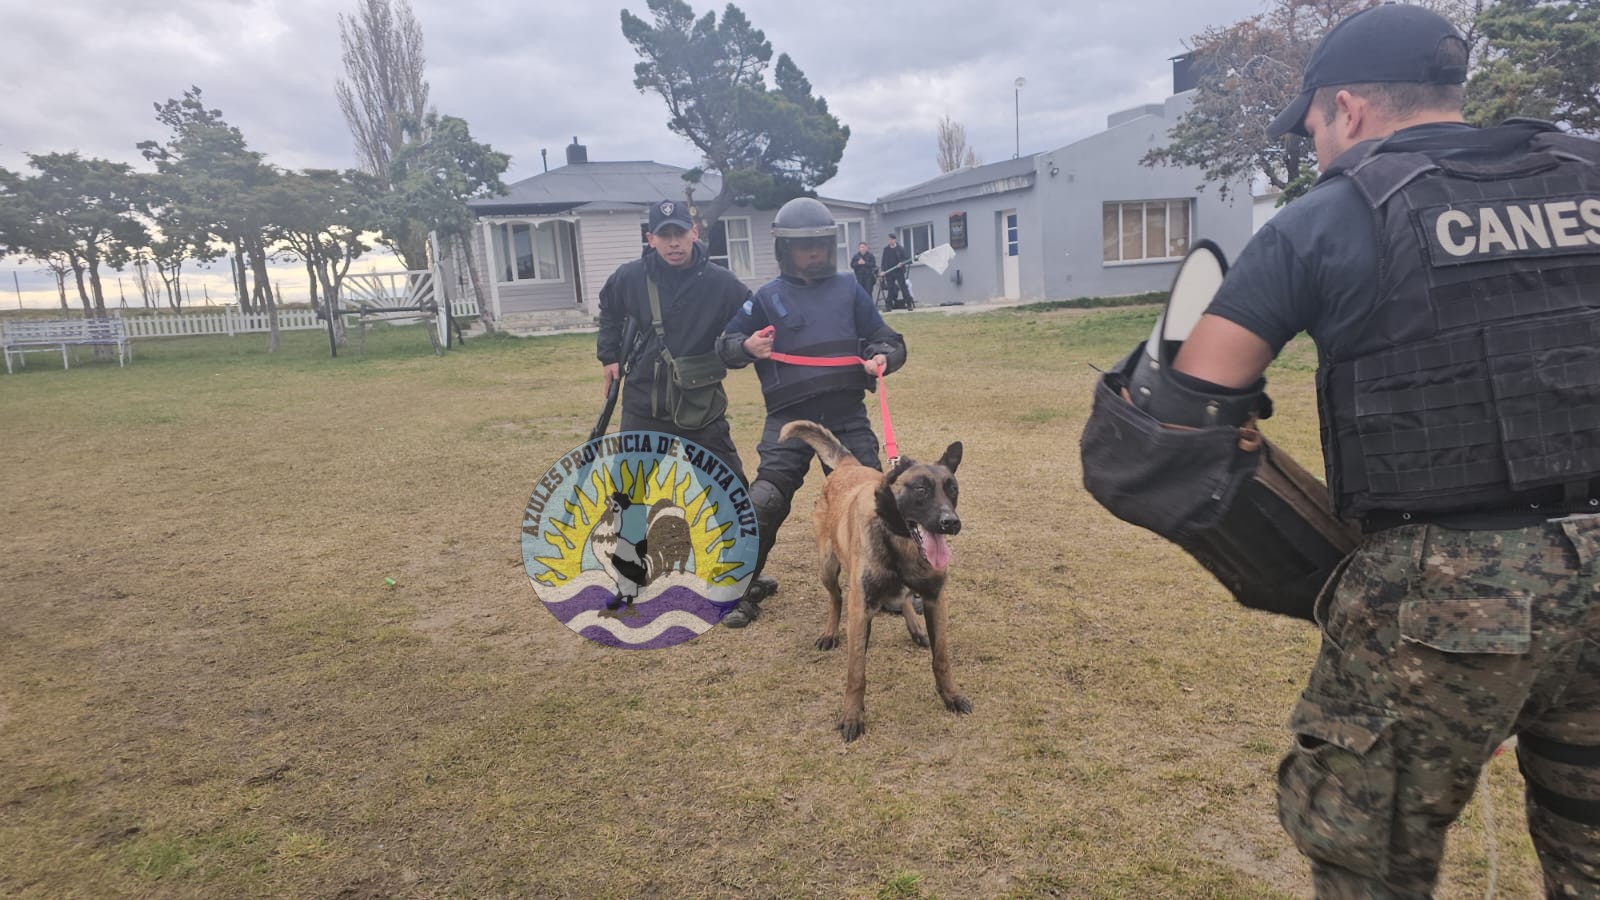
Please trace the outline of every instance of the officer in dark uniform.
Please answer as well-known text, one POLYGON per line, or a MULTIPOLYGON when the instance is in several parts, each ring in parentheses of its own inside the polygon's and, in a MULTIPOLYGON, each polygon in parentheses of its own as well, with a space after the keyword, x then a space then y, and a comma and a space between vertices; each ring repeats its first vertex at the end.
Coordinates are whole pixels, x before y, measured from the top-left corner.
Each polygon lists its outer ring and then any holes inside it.
MULTIPOLYGON (((731 368, 755 363, 768 412, 758 450, 760 459, 757 477, 750 490, 760 528, 758 573, 763 569, 777 533, 811 465, 814 451, 801 440, 778 441, 783 424, 800 419, 815 421, 832 431, 860 463, 879 469, 878 443, 863 402, 867 390, 876 390, 876 372, 895 372, 906 361, 905 339, 885 324, 867 293, 851 275, 836 271, 837 226, 827 207, 813 198, 798 198, 785 204, 774 217, 775 254, 782 274, 756 291, 727 324, 718 350, 731 368), (862 365, 830 367, 803 366, 771 360, 773 351, 800 356, 860 358, 862 365)), ((759 615, 759 596, 749 595, 722 620, 726 626, 743 627, 759 615)))
POLYGON ((877 277, 878 267, 876 258, 869 249, 866 242, 862 241, 858 245, 857 251, 850 264, 858 282, 869 295, 873 293, 877 277))
POLYGON ((608 278, 601 290, 597 356, 603 368, 604 388, 619 376, 623 356, 631 351, 633 363, 621 393, 621 430, 652 430, 677 435, 714 452, 744 482, 746 478, 724 415, 697 429, 677 426, 668 407, 667 379, 671 376, 661 361, 661 343, 654 328, 648 283, 655 282, 668 351, 678 358, 715 352, 722 327, 751 294, 748 288, 726 268, 711 263, 685 203, 665 199, 651 205, 649 214, 648 249, 640 259, 623 264, 608 278), (621 347, 624 320, 632 317, 640 342, 633 348, 621 347))
POLYGON ((1551 896, 1600 896, 1600 490, 1600 145, 1527 120, 1476 130, 1460 119, 1468 49, 1449 22, 1418 6, 1383 5, 1347 17, 1323 38, 1304 70, 1303 91, 1272 125, 1273 135, 1295 132, 1312 138, 1323 174, 1314 188, 1273 217, 1244 249, 1174 363, 1189 385, 1225 394, 1252 386, 1291 336, 1307 330, 1319 349, 1318 395, 1328 482, 1340 514, 1361 520, 1366 536, 1317 601, 1322 651, 1289 724, 1296 742, 1278 770, 1279 819, 1311 864, 1318 896, 1425 897, 1433 891, 1447 830, 1470 797, 1483 764, 1513 734, 1526 784, 1529 825, 1551 896))
POLYGON ((888 291, 886 304, 889 309, 904 308, 909 309, 913 307, 914 303, 907 279, 907 269, 912 255, 904 248, 900 247, 896 236, 891 234, 881 256, 881 267, 888 291), (904 298, 903 305, 899 298, 903 292, 904 298))

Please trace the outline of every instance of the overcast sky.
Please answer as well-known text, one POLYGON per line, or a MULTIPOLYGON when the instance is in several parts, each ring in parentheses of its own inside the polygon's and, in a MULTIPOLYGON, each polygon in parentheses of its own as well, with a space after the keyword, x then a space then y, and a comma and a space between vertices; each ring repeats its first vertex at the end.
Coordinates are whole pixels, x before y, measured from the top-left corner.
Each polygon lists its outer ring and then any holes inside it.
MULTIPOLYGON (((1019 123, 1022 153, 1047 151, 1104 129, 1107 114, 1171 94, 1170 58, 1209 25, 1227 25, 1263 10, 1265 0, 983 0, 858 3, 748 0, 738 4, 778 53, 789 54, 852 133, 837 176, 818 190, 826 196, 867 201, 936 176, 936 122, 945 114, 966 127, 970 144, 985 163, 1012 157, 1019 123), (1012 84, 1019 75, 1027 80, 1018 98, 1012 84)), ((356 0, 0 0, 6 38, 0 52, 0 166, 23 171, 27 154, 70 150, 145 167, 134 144, 167 136, 152 107, 194 85, 271 163, 288 169, 353 167, 355 153, 333 91, 342 71, 337 14, 354 12, 356 0)), ((632 87, 632 67, 639 59, 620 33, 619 9, 650 19, 645 0, 412 0, 424 34, 432 106, 468 121, 475 138, 512 157, 507 184, 540 173, 542 148, 557 167, 574 135, 596 161, 648 159, 687 167, 699 163, 690 145, 667 130, 664 102, 632 87)), ((35 264, 5 261, 0 272, 20 274, 28 306, 54 304, 54 281, 35 264)), ((694 0, 696 13, 724 9, 694 0)))

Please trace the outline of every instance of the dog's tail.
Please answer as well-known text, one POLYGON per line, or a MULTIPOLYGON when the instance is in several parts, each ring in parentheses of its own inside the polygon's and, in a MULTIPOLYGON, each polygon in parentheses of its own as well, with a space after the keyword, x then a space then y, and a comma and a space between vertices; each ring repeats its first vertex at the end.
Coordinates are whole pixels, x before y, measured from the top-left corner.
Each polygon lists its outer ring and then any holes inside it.
POLYGON ((814 422, 806 420, 798 420, 787 424, 782 429, 779 436, 780 440, 800 439, 810 445, 817 454, 820 461, 830 468, 836 469, 843 465, 860 463, 830 430, 814 422))

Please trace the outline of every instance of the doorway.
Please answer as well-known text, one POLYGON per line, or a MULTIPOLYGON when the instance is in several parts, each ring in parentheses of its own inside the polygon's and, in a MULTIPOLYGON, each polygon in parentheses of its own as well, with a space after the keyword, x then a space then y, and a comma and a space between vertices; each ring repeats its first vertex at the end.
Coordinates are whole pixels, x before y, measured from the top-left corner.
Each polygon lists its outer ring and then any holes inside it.
POLYGON ((1020 299, 1020 279, 1018 215, 1015 209, 997 213, 1000 258, 1001 290, 1002 296, 1008 299, 1020 299))

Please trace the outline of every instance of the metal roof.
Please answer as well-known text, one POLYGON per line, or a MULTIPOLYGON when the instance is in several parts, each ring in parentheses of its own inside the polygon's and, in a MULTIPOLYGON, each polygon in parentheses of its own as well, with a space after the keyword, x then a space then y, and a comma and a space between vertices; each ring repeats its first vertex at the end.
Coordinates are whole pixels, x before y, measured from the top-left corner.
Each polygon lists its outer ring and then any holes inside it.
MULTIPOLYGON (((684 198, 687 184, 681 176, 687 169, 651 161, 576 162, 510 184, 507 195, 469 201, 466 206, 481 215, 552 215, 579 209, 590 211, 635 207, 641 210, 658 200, 684 198)), ((707 172, 693 192, 699 202, 710 201, 721 189, 720 175, 707 172)), ((867 208, 870 204, 823 197, 824 202, 867 208)))
POLYGON ((878 198, 878 203, 889 203, 946 194, 1018 177, 1033 174, 1035 170, 1035 155, 1022 157, 970 168, 958 169, 917 185, 878 198))
MULTIPOLYGON (((685 169, 649 161, 623 161, 619 162, 591 162, 571 164, 538 174, 509 186, 507 195, 468 202, 470 208, 481 213, 526 212, 536 207, 564 205, 562 211, 590 203, 624 204, 645 206, 658 200, 683 198, 686 185, 681 176, 685 169)), ((708 173, 694 191, 697 196, 708 199, 720 191, 720 177, 708 173)))

